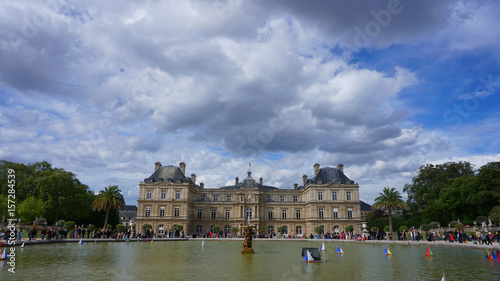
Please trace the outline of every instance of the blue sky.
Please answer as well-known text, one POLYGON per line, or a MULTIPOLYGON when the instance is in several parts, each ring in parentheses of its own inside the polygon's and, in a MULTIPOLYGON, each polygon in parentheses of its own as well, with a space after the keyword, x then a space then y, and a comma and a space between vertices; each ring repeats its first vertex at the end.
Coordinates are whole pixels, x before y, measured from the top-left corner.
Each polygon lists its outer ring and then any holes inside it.
POLYGON ((151 175, 156 161, 169 166, 185 161, 187 174, 195 173, 205 187, 219 187, 233 182, 235 177, 245 177, 250 162, 255 178, 263 177, 265 184, 287 189, 300 182, 303 174, 312 176, 314 163, 334 167, 342 162, 347 176, 360 184, 360 199, 370 203, 386 185, 402 190, 422 164, 452 161, 469 161, 478 167, 500 158, 500 109, 499 1, 297 1, 194 1, 142 1, 138 3, 87 1, 81 3, 52 0, 47 2, 21 1, 6 3, 1 7, 0 66, 0 159, 26 163, 45 161, 74 173, 95 192, 111 184, 120 186, 128 204, 136 204, 139 182, 151 175))

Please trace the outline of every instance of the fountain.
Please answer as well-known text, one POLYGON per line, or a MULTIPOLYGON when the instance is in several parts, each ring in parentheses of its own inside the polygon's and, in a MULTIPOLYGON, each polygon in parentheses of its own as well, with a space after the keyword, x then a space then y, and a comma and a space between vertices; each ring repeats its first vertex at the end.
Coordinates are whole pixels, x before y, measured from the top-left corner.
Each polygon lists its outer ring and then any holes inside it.
POLYGON ((253 228, 255 228, 255 226, 250 226, 250 219, 248 216, 248 221, 247 226, 241 226, 242 230, 243 228, 244 235, 244 239, 243 248, 241 251, 242 254, 254 254, 254 251, 252 247, 252 242, 253 228))

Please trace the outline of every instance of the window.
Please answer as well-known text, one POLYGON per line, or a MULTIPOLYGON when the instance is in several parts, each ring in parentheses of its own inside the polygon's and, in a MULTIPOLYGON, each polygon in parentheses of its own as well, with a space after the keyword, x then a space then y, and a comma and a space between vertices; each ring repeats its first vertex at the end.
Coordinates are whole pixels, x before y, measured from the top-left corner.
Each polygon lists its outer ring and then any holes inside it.
POLYGON ((274 227, 272 226, 268 226, 267 228, 268 234, 272 234, 270 233, 274 232, 274 227))
POLYGON ((280 202, 285 202, 285 196, 280 196, 280 202))
POLYGON ((174 210, 174 217, 179 217, 180 208, 179 207, 175 207, 174 210))
POLYGON ((231 199, 231 195, 227 195, 226 200, 227 198, 227 202, 230 202, 232 198, 231 199))
POLYGON ((197 218, 200 218, 198 219, 202 218, 202 209, 198 209, 197 212, 197 218))
POLYGON ((180 191, 175 191, 175 199, 180 199, 180 191))
POLYGON ((347 192, 346 195, 346 200, 351 200, 351 192, 347 192))
POLYGON ((333 212, 333 217, 334 219, 338 219, 338 209, 334 209, 333 212))
POLYGON ((228 225, 227 224, 224 228, 224 232, 226 233, 230 233, 231 231, 231 227, 228 225))
POLYGON ((272 201, 271 196, 267 196, 267 201, 270 202, 272 201))
POLYGON ((296 196, 293 196, 293 202, 298 202, 298 196, 294 195, 296 196))
POLYGON ((147 190, 147 199, 151 199, 152 197, 152 190, 147 190))
POLYGON ((160 207, 160 217, 164 217, 165 213, 165 207, 160 207))
POLYGON ((230 218, 230 209, 226 209, 225 212, 225 216, 226 218, 230 218))
POLYGON ((273 210, 268 210, 268 219, 273 219, 273 210))
POLYGON ((296 210, 296 219, 300 219, 301 217, 301 210, 297 209, 299 210, 296 210))
POLYGON ((162 190, 161 193, 161 199, 165 199, 166 197, 166 190, 162 190))
POLYGON ((201 225, 197 225, 195 229, 196 234, 197 233, 201 233, 202 231, 202 226, 201 225))
POLYGON ((213 201, 216 202, 218 201, 218 195, 214 195, 213 197, 213 201))
POLYGON ((323 200, 323 192, 318 192, 318 199, 319 201, 323 200))
POLYGON ((320 219, 323 219, 324 217, 324 209, 322 208, 321 207, 318 211, 318 215, 320 219))
POLYGON ((297 235, 302 234, 302 227, 301 226, 297 226, 296 229, 296 233, 297 235))
POLYGON ((211 218, 214 219, 216 218, 216 209, 212 209, 211 212, 211 218))
POLYGON ((283 226, 284 229, 284 231, 285 229, 284 234, 288 234, 288 227, 287 226, 283 226))
POLYGON ((334 227, 334 232, 338 234, 339 232, 339 227, 340 226, 336 225, 334 227))
POLYGON ((337 193, 338 192, 334 191, 332 193, 332 200, 335 201, 337 200, 337 193))
POLYGON ((352 218, 353 216, 352 209, 348 209, 347 212, 347 216, 348 218, 352 218))
POLYGON ((287 215, 287 211, 288 210, 284 209, 282 211, 282 219, 286 219, 287 215))
POLYGON ((252 210, 251 208, 247 208, 246 210, 246 214, 245 218, 250 218, 251 220, 252 216, 252 210))
POLYGON ((148 217, 150 216, 151 211, 151 207, 146 207, 145 216, 148 217))
POLYGON ((159 234, 163 234, 164 232, 164 228, 163 224, 160 224, 158 227, 158 232, 159 234))
POLYGON ((205 201, 205 195, 201 195, 200 200, 200 201, 204 202, 202 201, 205 201))

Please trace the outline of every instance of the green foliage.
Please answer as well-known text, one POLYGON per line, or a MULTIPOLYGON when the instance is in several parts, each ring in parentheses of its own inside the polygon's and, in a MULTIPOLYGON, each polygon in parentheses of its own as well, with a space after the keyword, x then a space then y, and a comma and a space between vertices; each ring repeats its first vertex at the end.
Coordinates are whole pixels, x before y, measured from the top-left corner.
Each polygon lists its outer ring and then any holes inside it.
POLYGON ((449 226, 454 227, 454 225, 458 224, 458 221, 454 221, 456 220, 452 221, 449 223, 449 226))
POLYGON ((65 228, 69 231, 67 232, 70 232, 75 229, 76 225, 74 221, 67 221, 66 223, 65 221, 63 228, 65 228))
POLYGON ((18 216, 22 219, 23 222, 27 223, 31 223, 39 216, 43 216, 45 213, 45 205, 43 201, 39 198, 37 198, 34 196, 30 196, 27 198, 18 206, 17 211, 18 216))
POLYGON ((44 218, 38 218, 35 220, 35 224, 38 225, 45 225, 47 222, 48 221, 44 218))
POLYGON ((231 231, 233 234, 237 234, 239 232, 239 228, 237 227, 233 227, 232 226, 231 231))
POLYGON ((113 228, 114 227, 110 224, 107 224, 107 229, 112 230, 113 228))
POLYGON ((390 228, 389 225, 386 225, 383 229, 384 233, 385 233, 389 232, 390 228))
POLYGON ((117 231, 118 232, 124 232, 126 230, 126 226, 122 224, 117 224, 115 228, 117 231))
MULTIPOLYGON (((410 213, 414 216, 420 215, 423 222, 438 222, 442 225, 447 225, 453 218, 459 218, 464 222, 472 222, 478 216, 485 216, 489 214, 494 206, 500 202, 500 162, 491 162, 479 168, 476 175, 471 164, 467 162, 448 162, 441 165, 435 165, 429 164, 421 166, 417 176, 413 178, 412 183, 405 185, 404 192, 408 192, 408 199, 407 203, 410 208, 410 213)), ((449 224, 453 226, 454 222, 449 224)))
POLYGON ((287 229, 283 226, 279 226, 278 228, 277 226, 277 231, 282 234, 284 234, 286 230, 287 229))
POLYGON ((87 228, 91 230, 92 231, 96 230, 95 229, 95 225, 91 224, 88 224, 87 228))
POLYGON ((429 231, 431 227, 430 226, 429 224, 422 224, 420 227, 421 230, 425 231, 429 231))
POLYGON ((264 233, 266 230, 267 229, 263 226, 262 226, 258 228, 258 231, 262 233, 264 233))
POLYGON ((410 229, 406 226, 400 226, 399 229, 400 232, 406 231, 407 233, 409 230, 410 229))
POLYGON ((376 226, 372 226, 374 227, 371 227, 371 231, 377 231, 377 229, 381 229, 376 226))
POLYGON ((456 226, 454 226, 456 230, 459 230, 464 231, 465 227, 464 224, 460 223, 456 224, 454 225, 456 226))
POLYGON ((63 227, 65 222, 67 221, 64 220, 60 220, 56 222, 56 226, 59 227, 63 227))
POLYGON ((212 227, 212 228, 213 233, 217 233, 216 234, 220 232, 220 227, 216 225, 212 227))
POLYGON ((392 218, 392 210, 407 209, 409 208, 404 202, 400 193, 394 188, 384 187, 383 191, 375 200, 375 204, 371 207, 375 209, 380 209, 388 212, 389 228, 391 233, 393 231, 392 218))
MULTIPOLYGON (((500 218, 500 205, 498 206, 493 207, 489 214, 492 220, 499 220, 500 218)), ((498 225, 498 223, 494 223, 497 225, 498 225)))
POLYGON ((105 227, 108 223, 109 215, 110 210, 113 209, 117 210, 124 207, 125 203, 123 196, 120 190, 117 185, 111 185, 102 190, 101 190, 97 196, 92 204, 92 211, 101 210, 105 210, 105 219, 104 223, 105 227))
POLYGON ((349 226, 345 227, 345 231, 348 232, 353 232, 354 228, 352 225, 347 225, 349 226))
POLYGON ((321 226, 317 226, 314 228, 314 232, 319 234, 323 234, 324 232, 324 228, 321 224, 321 226))
POLYGON ((440 225, 440 223, 438 222, 432 222, 429 224, 431 228, 438 228, 440 225))
POLYGON ((148 229, 152 229, 152 226, 149 224, 144 224, 142 227, 143 232, 146 232, 148 229))

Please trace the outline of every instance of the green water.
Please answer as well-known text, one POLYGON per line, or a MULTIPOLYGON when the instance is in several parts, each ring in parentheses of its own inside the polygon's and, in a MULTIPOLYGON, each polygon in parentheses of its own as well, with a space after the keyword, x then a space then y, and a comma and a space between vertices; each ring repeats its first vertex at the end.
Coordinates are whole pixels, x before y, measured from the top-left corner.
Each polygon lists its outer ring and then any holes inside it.
POLYGON ((0 271, 0 280, 441 280, 444 269, 447 280, 500 280, 500 271, 498 263, 486 260, 484 250, 447 247, 430 247, 434 255, 431 259, 425 256, 426 246, 388 245, 392 255, 388 257, 383 255, 385 244, 342 243, 337 241, 326 242, 326 251, 322 254, 323 262, 309 264, 301 262, 301 248, 306 247, 320 247, 322 243, 316 242, 253 241, 254 255, 241 255, 242 241, 206 241, 201 248, 201 240, 197 241, 174 241, 136 242, 84 244, 68 243, 27 246, 16 250, 16 274, 8 272, 9 266, 3 262, 0 271), (345 254, 341 255, 335 254, 335 250, 341 244, 345 254))

